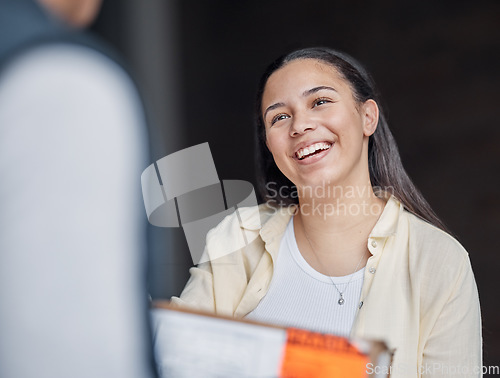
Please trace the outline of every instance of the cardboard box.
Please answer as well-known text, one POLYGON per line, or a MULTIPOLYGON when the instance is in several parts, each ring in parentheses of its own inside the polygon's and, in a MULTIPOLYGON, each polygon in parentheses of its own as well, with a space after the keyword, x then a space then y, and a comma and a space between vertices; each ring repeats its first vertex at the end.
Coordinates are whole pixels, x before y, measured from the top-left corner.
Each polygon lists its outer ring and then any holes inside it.
POLYGON ((290 378, 337 377, 346 378, 387 377, 391 360, 391 356, 384 344, 380 342, 359 340, 353 341, 337 336, 290 328, 282 328, 255 322, 216 316, 188 310, 172 308, 167 302, 155 302, 151 311, 155 353, 159 373, 161 378, 199 377, 203 378, 222 377, 271 377, 290 378))

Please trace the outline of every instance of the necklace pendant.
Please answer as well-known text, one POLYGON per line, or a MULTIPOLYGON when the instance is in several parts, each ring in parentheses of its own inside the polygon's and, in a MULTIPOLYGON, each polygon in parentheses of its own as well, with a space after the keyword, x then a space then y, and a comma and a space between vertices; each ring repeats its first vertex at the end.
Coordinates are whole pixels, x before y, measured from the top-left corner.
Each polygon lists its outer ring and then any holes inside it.
POLYGON ((338 301, 338 303, 339 305, 343 305, 345 301, 344 300, 342 296, 341 297, 338 301))

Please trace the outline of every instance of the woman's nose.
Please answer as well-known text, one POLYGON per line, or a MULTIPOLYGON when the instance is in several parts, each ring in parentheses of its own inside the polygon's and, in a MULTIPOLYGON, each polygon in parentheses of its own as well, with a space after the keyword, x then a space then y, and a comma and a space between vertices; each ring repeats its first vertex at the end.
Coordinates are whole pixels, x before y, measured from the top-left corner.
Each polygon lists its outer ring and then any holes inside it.
POLYGON ((304 114, 295 114, 292 120, 290 131, 290 135, 291 137, 302 135, 307 132, 316 129, 316 123, 311 118, 304 114))

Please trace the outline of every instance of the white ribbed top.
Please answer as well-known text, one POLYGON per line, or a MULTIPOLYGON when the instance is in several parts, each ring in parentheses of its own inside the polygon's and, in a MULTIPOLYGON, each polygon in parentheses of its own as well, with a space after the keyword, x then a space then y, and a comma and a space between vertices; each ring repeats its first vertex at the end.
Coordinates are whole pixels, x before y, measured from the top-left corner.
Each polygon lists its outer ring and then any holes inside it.
POLYGON ((364 268, 355 272, 351 280, 351 275, 339 277, 329 277, 318 272, 308 264, 299 251, 295 237, 292 217, 283 236, 272 280, 268 292, 255 309, 245 317, 249 319, 289 327, 296 327, 324 333, 331 333, 343 336, 349 335, 358 307, 364 275, 364 268), (340 296, 333 284, 332 279, 343 294, 345 302, 342 306, 338 304, 340 296), (350 285, 346 286, 350 279, 350 285))

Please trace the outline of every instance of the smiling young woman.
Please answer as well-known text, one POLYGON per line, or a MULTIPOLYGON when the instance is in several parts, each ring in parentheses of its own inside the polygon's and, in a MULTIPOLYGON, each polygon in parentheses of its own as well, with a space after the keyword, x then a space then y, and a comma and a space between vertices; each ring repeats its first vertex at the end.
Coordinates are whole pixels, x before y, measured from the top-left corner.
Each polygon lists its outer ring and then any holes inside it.
POLYGON ((259 191, 267 203, 242 210, 243 223, 235 216, 226 218, 207 238, 207 250, 216 249, 238 237, 241 228, 253 242, 230 255, 192 268, 190 280, 180 298, 173 298, 172 303, 221 314, 354 337, 383 340, 395 351, 391 377, 419 377, 424 370, 434 376, 446 376, 453 368, 454 376, 479 376, 482 356, 481 322, 478 294, 467 252, 447 231, 404 171, 394 139, 388 127, 372 80, 357 62, 345 54, 327 48, 312 48, 293 52, 273 62, 262 76, 257 99, 257 158, 259 170, 259 191))
POLYGON ((366 241, 383 208, 383 200, 375 196, 371 187, 368 165, 368 139, 376 130, 379 114, 377 104, 371 99, 361 104, 357 103, 349 85, 333 67, 314 59, 297 59, 273 73, 268 79, 262 98, 262 104, 267 146, 278 168, 298 188, 298 197, 301 209, 312 208, 320 209, 314 215, 300 210, 294 217, 295 236, 302 255, 314 269, 327 276, 344 276, 350 274, 360 255, 364 266, 368 257, 366 241), (374 212, 335 212, 341 203, 351 208, 364 204, 371 209, 376 208, 374 212), (317 196, 318 189, 332 193, 334 188, 345 188, 335 196, 317 196), (347 188, 366 188, 362 195, 347 195, 347 188), (324 216, 328 207, 336 216, 324 216))

